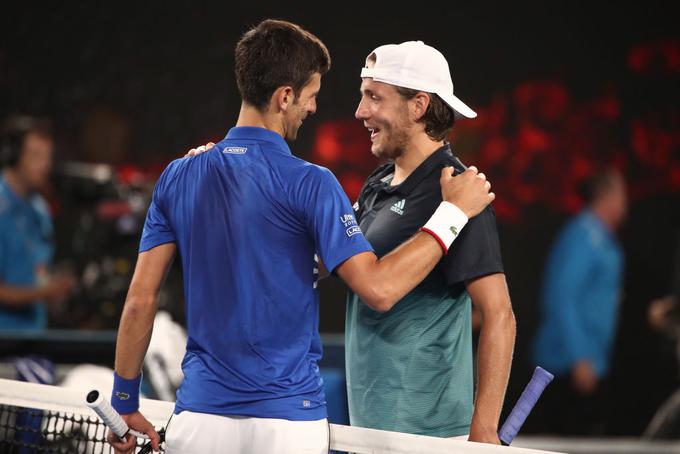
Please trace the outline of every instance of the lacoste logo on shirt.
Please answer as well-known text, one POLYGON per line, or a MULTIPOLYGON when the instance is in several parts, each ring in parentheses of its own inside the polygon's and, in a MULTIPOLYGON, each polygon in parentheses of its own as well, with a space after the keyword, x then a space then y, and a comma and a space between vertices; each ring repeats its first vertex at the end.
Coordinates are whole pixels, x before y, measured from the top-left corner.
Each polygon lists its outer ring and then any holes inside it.
POLYGON ((405 199, 402 199, 402 200, 395 203, 390 209, 392 211, 400 215, 403 215, 403 211, 405 206, 405 199))
POLYGON ((223 153, 234 154, 244 154, 248 151, 246 147, 226 147, 223 151, 223 153))

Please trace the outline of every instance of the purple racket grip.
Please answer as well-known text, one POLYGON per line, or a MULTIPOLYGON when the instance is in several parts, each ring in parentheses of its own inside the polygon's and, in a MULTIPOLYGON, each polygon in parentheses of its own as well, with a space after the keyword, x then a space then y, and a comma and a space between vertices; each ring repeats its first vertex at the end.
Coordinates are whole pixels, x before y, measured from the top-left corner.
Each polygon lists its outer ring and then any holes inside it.
POLYGON ((501 428, 499 432, 499 438, 502 443, 506 445, 510 445, 523 424, 545 388, 553 379, 553 375, 540 367, 536 367, 531 379, 525 388, 520 397, 501 428))

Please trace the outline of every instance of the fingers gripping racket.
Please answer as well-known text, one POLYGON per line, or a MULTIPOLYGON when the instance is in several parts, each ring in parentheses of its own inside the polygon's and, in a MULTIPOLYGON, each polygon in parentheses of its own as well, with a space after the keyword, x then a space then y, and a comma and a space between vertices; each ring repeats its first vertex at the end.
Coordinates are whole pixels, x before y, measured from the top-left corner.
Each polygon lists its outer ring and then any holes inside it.
MULTIPOLYGON (((106 425, 121 441, 125 441, 125 437, 128 433, 134 436, 148 440, 149 436, 143 433, 130 429, 120 415, 100 393, 96 390, 91 390, 86 397, 86 402, 87 406, 93 409, 106 425)), ((151 453, 151 443, 149 442, 141 449, 140 454, 151 453)), ((164 430, 162 429, 158 432, 161 438, 160 442, 164 442, 164 430)))
POLYGON ((517 402, 513 408, 499 432, 499 438, 504 445, 510 445, 513 440, 547 385, 553 380, 554 376, 540 367, 536 367, 531 379, 525 388, 517 402))

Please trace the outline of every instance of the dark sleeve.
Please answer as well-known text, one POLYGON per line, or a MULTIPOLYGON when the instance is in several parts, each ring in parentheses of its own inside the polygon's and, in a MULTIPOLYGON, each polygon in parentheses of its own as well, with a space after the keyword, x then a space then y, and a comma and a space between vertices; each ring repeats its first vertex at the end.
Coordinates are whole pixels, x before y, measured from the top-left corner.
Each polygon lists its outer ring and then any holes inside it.
POLYGON ((443 261, 443 271, 448 285, 452 286, 476 278, 495 273, 504 272, 503 267, 494 209, 489 205, 483 212, 469 221, 452 245, 443 261))

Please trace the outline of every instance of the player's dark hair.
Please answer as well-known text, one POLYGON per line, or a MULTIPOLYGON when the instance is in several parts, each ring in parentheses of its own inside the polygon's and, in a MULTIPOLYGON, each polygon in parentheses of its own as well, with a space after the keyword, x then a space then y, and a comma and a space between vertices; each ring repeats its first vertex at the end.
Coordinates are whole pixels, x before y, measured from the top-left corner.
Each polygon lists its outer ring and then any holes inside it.
POLYGON ((603 169, 596 172, 588 179, 581 183, 579 190, 581 196, 586 204, 590 205, 596 201, 599 197, 607 192, 613 185, 620 174, 616 169, 603 169))
POLYGON ((26 137, 30 134, 36 134, 45 138, 52 139, 52 130, 50 122, 46 119, 24 115, 12 115, 4 122, 0 128, 0 167, 15 167, 19 161, 26 137))
POLYGON ((235 70, 237 85, 243 101, 262 111, 267 107, 275 90, 283 86, 291 86, 296 97, 316 72, 323 75, 330 69, 331 59, 327 48, 319 38, 297 25, 287 21, 267 19, 245 33, 236 45, 235 54, 235 70))
MULTIPOLYGON (((455 120, 453 111, 438 95, 431 93, 427 93, 430 97, 430 102, 424 115, 418 120, 425 125, 425 132, 432 140, 441 141, 446 139, 454 126, 455 120)), ((422 91, 397 86, 397 91, 403 98, 408 100, 413 98, 422 91)))

